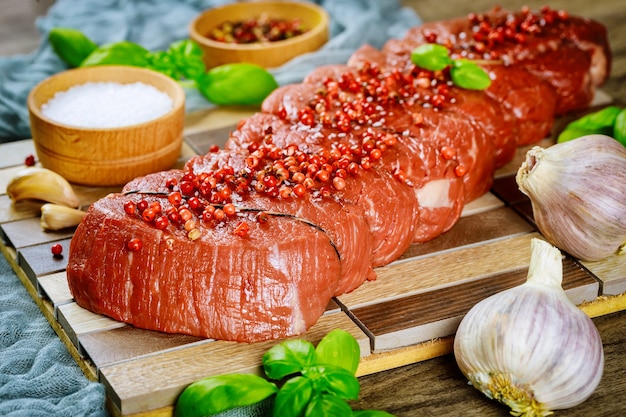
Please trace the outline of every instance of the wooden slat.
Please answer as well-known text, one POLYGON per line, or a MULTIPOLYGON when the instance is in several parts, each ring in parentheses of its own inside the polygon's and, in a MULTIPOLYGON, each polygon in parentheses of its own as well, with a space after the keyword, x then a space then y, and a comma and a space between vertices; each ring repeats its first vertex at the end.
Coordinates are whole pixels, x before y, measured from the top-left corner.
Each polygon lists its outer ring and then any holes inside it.
POLYGON ((64 271, 67 265, 67 255, 69 251, 70 238, 69 237, 59 240, 51 240, 47 243, 24 247, 21 247, 18 251, 18 262, 33 284, 37 287, 37 277, 43 275, 64 271), (63 247, 62 256, 53 256, 51 250, 52 244, 59 244, 63 247))
POLYGON ((42 229, 40 225, 39 218, 30 218, 2 224, 4 234, 8 240, 9 244, 18 250, 30 246, 46 243, 54 242, 72 237, 74 231, 68 230, 47 232, 42 229))
MULTIPOLYGON (((2 152, 0 152, 0 169, 11 167, 15 167, 20 168, 24 167, 24 160, 30 155, 35 155, 34 141, 30 140, 22 140, 3 144, 2 145, 2 152)), ((0 187, 4 190, 6 184, 0 183, 0 187)))
MULTIPOLYGON (((454 334, 462 318, 476 303, 494 294, 524 283, 527 276, 527 267, 519 270, 500 273, 476 280, 379 303, 374 303, 358 308, 350 309, 350 313, 355 317, 372 336, 374 340, 374 352, 395 349, 454 334)), ((599 296, 599 284, 592 276, 571 259, 567 258, 564 262, 564 278, 563 286, 571 300, 577 305, 594 300, 599 296)))
POLYGON ((194 151, 198 154, 204 154, 208 152, 211 145, 216 145, 222 148, 228 139, 230 133, 234 128, 234 126, 228 126, 219 129, 213 130, 210 132, 200 132, 187 135, 185 140, 194 151))
POLYGON ((203 133, 211 131, 234 126, 240 121, 252 115, 259 110, 258 107, 218 107, 207 111, 200 111, 188 113, 185 119, 185 128, 184 132, 186 136, 197 133, 203 133))
POLYGON ((130 326, 125 326, 101 331, 95 331, 78 335, 79 344, 86 357, 93 362, 97 369, 117 363, 133 360, 151 354, 160 354, 166 351, 193 343, 212 343, 212 340, 191 336, 165 333, 140 329, 130 326))
POLYGON ((399 261, 384 267, 378 268, 376 281, 366 283, 352 292, 338 297, 339 302, 351 309, 384 301, 392 300, 438 288, 455 285, 493 275, 502 272, 519 270, 527 266, 530 258, 530 242, 532 238, 540 236, 536 233, 527 233, 522 235, 464 248, 458 250, 439 253, 435 256, 422 257, 409 260, 399 261))
POLYGON ((489 192, 475 200, 470 202, 465 205, 461 214, 461 217, 465 217, 499 208, 504 206, 504 202, 492 193, 489 192))
POLYGON ((75 303, 67 303, 69 304, 60 305, 57 310, 57 320, 64 330, 74 346, 78 347, 81 352, 79 338, 83 334, 108 330, 126 326, 126 324, 119 322, 101 315, 90 312, 82 308, 75 303))
MULTIPOLYGON (((27 210, 18 210, 13 204, 11 200, 7 194, 2 194, 0 197, 0 224, 23 219, 31 218, 38 214, 38 209, 34 208, 27 210)), ((4 192, 6 188, 2 188, 1 191, 4 192)), ((4 176, 0 176, 0 178, 4 179, 4 176)))
POLYGON ((42 297, 50 302, 54 310, 55 317, 57 317, 58 306, 70 303, 74 300, 68 286, 65 269, 63 271, 38 277, 37 280, 39 291, 42 297))
POLYGON ((602 288, 601 289, 601 295, 618 295, 626 292, 626 254, 619 255, 615 254, 601 261, 593 262, 581 262, 581 264, 597 277, 600 279, 602 288))
POLYGON ((449 250, 455 250, 462 247, 530 232, 534 230, 532 226, 523 220, 511 208, 502 207, 485 212, 480 212, 474 215, 461 217, 452 229, 432 241, 421 244, 411 245, 405 253, 399 259, 404 260, 421 256, 430 255, 449 250))
MULTIPOLYGON (((102 381, 112 394, 112 399, 123 414, 137 413, 174 404, 175 400, 184 387, 190 383, 203 377, 228 373, 260 372, 261 358, 264 353, 277 342, 273 341, 250 344, 244 344, 232 342, 217 341, 213 343, 193 344, 184 348, 167 351, 157 355, 150 355, 131 361, 103 367, 100 371, 102 381)), ((362 355, 369 355, 369 339, 343 312, 323 316, 302 338, 317 344, 325 334, 336 328, 341 328, 353 334, 359 343, 362 355)))

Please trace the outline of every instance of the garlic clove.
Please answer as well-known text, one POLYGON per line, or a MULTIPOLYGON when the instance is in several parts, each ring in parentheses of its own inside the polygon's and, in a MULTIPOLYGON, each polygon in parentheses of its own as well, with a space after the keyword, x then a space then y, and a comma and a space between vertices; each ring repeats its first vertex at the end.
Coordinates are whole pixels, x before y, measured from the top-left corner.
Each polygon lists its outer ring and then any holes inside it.
POLYGON ((41 211, 40 224, 43 230, 50 231, 61 230, 63 229, 77 226, 82 220, 86 214, 86 212, 81 210, 61 205, 50 203, 48 203, 41 206, 41 211))
POLYGON ((601 338, 592 320, 571 302, 561 287, 562 275, 562 258, 559 250, 543 240, 533 239, 531 246, 531 257, 527 282, 487 298, 476 304, 462 319, 454 340, 454 353, 458 366, 473 386, 490 398, 509 406, 513 415, 538 417, 552 414, 551 410, 570 408, 583 402, 596 390, 602 376, 604 356, 601 338))
POLYGON ((537 227, 549 242, 577 258, 588 261, 596 261, 607 257, 617 252, 626 242, 626 148, 612 138, 604 135, 590 135, 573 140, 557 144, 547 148, 536 146, 529 150, 517 173, 516 180, 520 190, 530 198, 537 227))
POLYGON ((27 200, 47 202, 73 207, 79 207, 79 200, 74 191, 70 183, 60 175, 48 169, 39 167, 28 167, 17 173, 11 180, 7 186, 6 191, 13 204, 27 200))

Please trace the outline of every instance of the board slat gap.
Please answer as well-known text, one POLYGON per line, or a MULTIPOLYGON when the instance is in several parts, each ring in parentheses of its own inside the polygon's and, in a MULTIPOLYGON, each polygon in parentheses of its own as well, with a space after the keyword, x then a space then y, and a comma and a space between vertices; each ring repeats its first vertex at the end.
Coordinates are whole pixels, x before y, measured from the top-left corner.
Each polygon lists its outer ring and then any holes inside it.
POLYGON ((132 326, 124 326, 106 330, 90 332, 77 335, 82 350, 98 370, 104 366, 126 362, 148 356, 174 350, 193 343, 212 343, 214 339, 204 339, 199 337, 176 334, 171 334, 148 330, 139 329, 132 326))
POLYGON ((579 261, 581 265, 599 279, 601 288, 599 293, 602 295, 618 295, 626 292, 626 254, 615 254, 601 261, 593 262, 579 261))
POLYGON ((67 254, 69 250, 70 239, 63 239, 65 240, 56 241, 39 245, 24 247, 18 250, 18 263, 30 278, 34 285, 38 286, 37 277, 48 274, 61 272, 65 270, 67 265, 67 254), (53 243, 61 245, 63 249, 61 256, 53 256, 51 249, 53 243))
POLYGON ((499 272, 514 271, 527 266, 530 255, 530 240, 541 235, 532 232, 504 239, 466 247, 453 251, 439 253, 437 257, 426 257, 410 262, 397 263, 377 269, 378 278, 372 282, 367 282, 352 292, 338 297, 339 301, 350 308, 354 308, 370 304, 404 297, 409 294, 414 294, 439 288, 457 285, 465 281, 470 281, 499 272))
POLYGON ((53 307, 54 311, 54 316, 58 319, 58 306, 70 303, 74 301, 68 285, 65 271, 60 272, 54 273, 38 277, 37 280, 41 295, 45 299, 49 300, 53 307))
POLYGON ((503 200, 501 200, 490 191, 479 198, 465 204, 460 217, 465 217, 477 214, 498 208, 504 206, 503 200))
POLYGON ((411 245, 403 255, 394 263, 410 261, 429 256, 434 256, 448 251, 455 250, 475 244, 481 244, 526 233, 532 232, 534 228, 521 218, 510 208, 501 206, 492 210, 460 218, 452 229, 437 238, 425 243, 411 245))
POLYGON ((80 344, 79 335, 91 332, 101 331, 126 326, 126 324, 122 323, 101 315, 93 313, 80 307, 75 303, 67 303, 69 304, 60 305, 57 310, 57 315, 59 323, 66 333, 68 337, 81 353, 83 353, 80 344))
POLYGON ((54 242, 59 240, 71 238, 73 234, 73 230, 52 231, 48 232, 44 231, 41 227, 39 217, 14 221, 2 224, 3 231, 12 246, 19 250, 26 247, 40 244, 54 242))

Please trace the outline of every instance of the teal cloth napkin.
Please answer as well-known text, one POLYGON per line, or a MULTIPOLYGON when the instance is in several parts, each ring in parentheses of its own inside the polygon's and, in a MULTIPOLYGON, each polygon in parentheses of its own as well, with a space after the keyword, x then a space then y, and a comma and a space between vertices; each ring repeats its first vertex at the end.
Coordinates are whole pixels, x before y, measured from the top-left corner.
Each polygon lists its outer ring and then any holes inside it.
MULTIPOLYGON (((164 50, 172 42, 188 37, 188 24, 202 10, 230 2, 225 0, 57 0, 46 16, 39 18, 36 23, 42 40, 37 50, 29 54, 0 58, 0 142, 4 142, 31 137, 26 102, 29 91, 39 82, 49 76, 66 69, 65 65, 54 53, 46 40, 48 31, 54 27, 71 27, 81 30, 98 44, 127 40, 138 43, 150 50, 164 50)), ((323 64, 345 63, 352 52, 365 43, 379 48, 389 38, 402 36, 407 29, 420 23, 420 19, 413 10, 401 7, 398 0, 315 0, 329 12, 331 40, 318 51, 295 59, 273 72, 281 85, 299 81, 316 66, 323 64)), ((187 90, 187 110, 192 111, 212 107, 196 90, 187 90)))
POLYGON ((104 406, 104 388, 101 384, 87 380, 80 369, 24 287, 4 257, 0 254, 0 416, 11 417, 72 417, 83 416, 98 417, 107 415, 104 406))

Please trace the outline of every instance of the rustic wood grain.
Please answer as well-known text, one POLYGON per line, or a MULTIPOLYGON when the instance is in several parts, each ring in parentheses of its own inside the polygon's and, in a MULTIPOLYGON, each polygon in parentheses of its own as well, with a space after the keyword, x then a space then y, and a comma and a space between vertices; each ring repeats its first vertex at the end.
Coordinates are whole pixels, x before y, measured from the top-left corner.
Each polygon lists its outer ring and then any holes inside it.
MULTIPOLYGON (((26 158, 31 155, 35 155, 35 151, 34 142, 31 140, 20 140, 22 141, 10 142, 2 145, 4 150, 0 155, 0 168, 6 168, 16 166, 19 168, 23 167, 24 162, 26 158)), ((0 186, 6 187, 6 183, 0 183, 0 186)), ((9 179, 11 178, 3 178, 3 182, 9 179)))
MULTIPOLYGON (((152 408, 165 407, 174 403, 175 399, 185 386, 197 379, 206 376, 237 372, 260 372, 261 357, 275 342, 264 342, 252 344, 244 344, 232 342, 217 341, 193 344, 183 349, 177 349, 139 358, 130 362, 125 362, 103 367, 100 371, 102 381, 108 389, 114 388, 119 409, 131 414, 146 411, 152 408), (154 394, 155 390, 161 393, 157 398, 154 394)), ((302 338, 317 344, 322 337, 334 328, 341 328, 350 332, 358 340, 362 355, 369 355, 369 340, 357 326, 344 314, 325 314, 302 338)))
MULTIPOLYGON (((32 208, 20 210, 16 209, 9 197, 3 193, 0 197, 0 223, 4 223, 23 219, 32 218, 35 213, 37 213, 38 208, 32 208)), ((3 169, 3 175, 1 176, 1 180, 5 180, 10 178, 3 169), (7 175, 6 179, 4 175, 7 175)), ((2 234, 2 238, 6 240, 6 236, 2 234)), ((4 188, 0 188, 0 190, 6 190, 6 185, 4 188)))
POLYGON ((602 294, 607 295, 617 295, 623 293, 626 289, 626 263, 624 259, 625 254, 619 255, 615 254, 608 258, 597 262, 581 262, 581 264, 599 278, 602 286, 602 294))
POLYGON ((461 217, 465 217, 502 207, 504 204, 502 200, 498 198, 491 192, 487 192, 487 193, 480 197, 472 201, 467 203, 462 210, 461 217))
POLYGON ((73 302, 73 298, 68 286, 66 274, 65 270, 57 273, 52 273, 38 278, 39 290, 43 298, 50 302, 55 313, 55 317, 57 317, 57 310, 60 305, 67 304, 73 302))
POLYGON ((17 247, 22 249, 18 253, 18 262, 28 277, 35 283, 38 277, 43 275, 63 271, 67 268, 67 254, 69 253, 70 235, 66 238, 62 233, 61 237, 64 239, 56 239, 56 235, 49 235, 53 239, 47 243, 24 247, 17 247), (53 256, 51 250, 52 244, 60 244, 63 249, 61 256, 53 256))
POLYGON ((140 329, 130 326, 125 326, 103 331, 89 332, 78 336, 81 348, 85 353, 86 357, 94 363, 97 369, 112 364, 135 359, 143 356, 182 347, 189 344, 198 342, 207 343, 212 341, 197 337, 165 333, 140 329))
MULTIPOLYGON (((468 384, 465 378, 458 369, 453 354, 443 356, 393 369, 360 377, 361 387, 360 400, 352 404, 354 409, 382 409, 399 417, 430 416, 468 416, 472 417, 493 416, 508 416, 508 409, 496 402, 488 399, 481 393, 468 384)), ((603 340, 605 353, 605 368, 603 377, 597 389, 591 397, 581 405, 571 409, 557 411, 554 416, 563 417, 583 417, 592 416, 605 417, 622 415, 624 410, 623 396, 626 391, 626 373, 622 365, 626 343, 626 326, 615 324, 626 322, 626 311, 620 312, 594 319, 603 340)))
POLYGON ((534 230, 532 226, 526 222, 510 208, 500 207, 487 211, 482 211, 470 216, 462 216, 452 229, 432 241, 421 244, 412 244, 399 259, 408 259, 483 242, 496 239, 500 239, 518 234, 528 233, 534 230))
POLYGON ((539 237, 537 233, 529 233, 503 240, 498 240, 475 246, 466 247, 451 251, 445 251, 434 256, 418 258, 411 261, 403 260, 377 269, 377 280, 372 283, 367 283, 348 294, 341 295, 338 299, 344 305, 352 309, 358 307, 395 299, 409 295, 454 285, 478 279, 504 271, 514 271, 527 267, 530 257, 530 242, 532 238, 539 237))
MULTIPOLYGON (((528 268, 496 274, 480 279, 387 301, 350 309, 350 313, 373 337, 373 351, 378 352, 416 344, 433 339, 454 334, 463 316, 478 302, 492 295, 526 282, 528 268)), ((573 259, 565 258, 563 268, 563 287, 573 303, 578 304, 595 300, 599 294, 599 285, 592 275, 582 268, 573 259)))
POLYGON ((96 314, 82 308, 75 303, 63 304, 57 308, 57 319, 67 336, 80 352, 81 350, 79 339, 80 335, 92 332, 103 331, 126 326, 126 324, 116 321, 102 315, 96 314))

